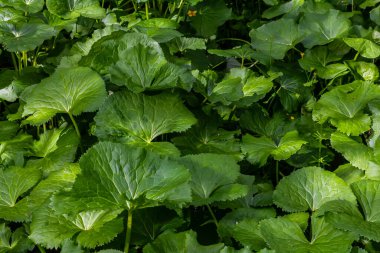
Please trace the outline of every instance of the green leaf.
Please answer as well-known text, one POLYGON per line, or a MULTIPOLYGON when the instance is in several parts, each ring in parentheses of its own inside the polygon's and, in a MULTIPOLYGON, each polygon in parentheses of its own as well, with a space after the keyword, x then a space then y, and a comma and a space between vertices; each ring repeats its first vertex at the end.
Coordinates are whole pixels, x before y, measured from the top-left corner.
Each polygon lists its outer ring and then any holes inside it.
POLYGON ((187 70, 185 67, 181 67, 167 61, 160 48, 138 44, 136 46, 119 51, 119 60, 113 65, 109 69, 111 76, 111 81, 116 84, 122 86, 126 86, 127 88, 135 93, 139 93, 145 90, 158 90, 170 88, 178 86, 181 75, 184 75, 187 70))
POLYGON ((2 3, 6 5, 10 6, 18 10, 29 13, 36 13, 42 10, 44 5, 44 1, 42 0, 3 0, 2 3))
POLYGON ((7 227, 4 223, 0 223, 0 252, 3 253, 9 253, 28 252, 32 250, 34 246, 31 240, 29 239, 28 238, 24 228, 22 227, 17 228, 12 234, 11 228, 7 227))
POLYGON ((17 212, 18 202, 21 196, 35 185, 37 184, 41 177, 41 172, 37 169, 32 168, 30 169, 28 168, 12 167, 4 170, 0 170, 0 217, 7 220, 18 220, 21 212, 17 212))
POLYGON ((105 10, 100 7, 99 1, 95 0, 46 0, 46 5, 49 11, 54 14, 66 19, 73 19, 82 16, 95 19, 100 19, 105 17, 105 10))
POLYGON ((41 45, 45 40, 49 39, 55 35, 54 29, 48 25, 44 24, 36 23, 24 23, 12 24, 4 22, 0 22, 0 43, 4 44, 7 51, 13 52, 30 51, 41 45))
POLYGON ((376 58, 380 56, 380 46, 369 40, 362 38, 344 38, 343 41, 349 46, 355 49, 363 57, 372 59, 376 58))
POLYGON ((40 135, 40 139, 38 141, 34 141, 32 149, 33 149, 33 155, 37 157, 41 157, 43 159, 36 159, 27 161, 29 165, 41 168, 45 174, 55 170, 67 162, 74 162, 75 155, 79 142, 79 137, 75 132, 73 128, 65 128, 65 124, 59 128, 48 130, 40 135))
POLYGON ((354 182, 359 181, 365 178, 365 172, 355 167, 350 164, 342 164, 344 165, 340 165, 334 172, 337 176, 341 178, 349 185, 353 183, 354 182))
POLYGON ((333 173, 322 169, 318 167, 305 167, 294 172, 280 181, 276 188, 273 195, 274 203, 279 207, 288 212, 301 212, 309 210, 314 211, 320 208, 325 203, 332 200, 346 200, 355 203, 356 199, 348 185, 340 178, 333 173))
MULTIPOLYGON (((84 204, 90 207, 96 207, 109 208, 113 206, 130 210, 159 205, 166 201, 177 203, 182 203, 191 199, 190 194, 190 188, 187 183, 190 178, 189 172, 181 165, 166 158, 162 158, 155 154, 138 148, 135 148, 122 144, 106 142, 101 142, 92 147, 80 159, 81 174, 77 178, 73 187, 72 192, 58 196, 55 202, 60 205, 72 201, 73 204, 80 206, 84 204)), ((71 209, 68 205, 65 209, 71 209)))
POLYGON ((14 137, 16 136, 17 132, 19 129, 19 125, 16 123, 8 121, 0 121, 0 130, 1 128, 0 137, 0 143, 6 141, 10 140, 14 137))
POLYGON ((348 17, 343 13, 335 9, 331 9, 325 13, 318 13, 312 12, 306 13, 300 22, 300 30, 307 35, 302 42, 306 48, 311 48, 317 45, 324 45, 334 40, 334 39, 343 37, 348 32, 351 27, 351 23, 348 17))
POLYGON ((303 253, 307 252, 312 253, 318 253, 322 252, 327 253, 334 253, 336 252, 349 253, 351 249, 351 243, 357 238, 351 233, 342 231, 335 228, 327 223, 324 218, 319 218, 312 216, 311 221, 311 229, 312 233, 310 241, 308 241, 297 223, 284 218, 270 219, 264 220, 260 222, 260 228, 262 236, 271 248, 276 250, 276 252, 291 253, 303 253))
POLYGON ((3 141, 0 142, 0 164, 3 166, 9 166, 13 165, 18 166, 23 166, 24 164, 24 155, 28 155, 32 140, 32 136, 31 136, 27 134, 21 133, 9 140, 3 141))
POLYGON ((79 245, 77 245, 71 240, 65 240, 62 244, 61 252, 59 253, 82 253, 84 252, 79 245))
POLYGON ((380 6, 376 6, 378 7, 372 9, 370 12, 370 19, 375 23, 378 25, 380 25, 380 6))
POLYGON ((271 208, 264 208, 260 209, 250 208, 239 208, 234 210, 223 217, 219 222, 218 233, 222 240, 226 242, 230 242, 230 238, 234 238, 250 248, 257 250, 264 248, 266 246, 265 243, 261 237, 260 232, 258 226, 259 221, 264 219, 273 218, 276 216, 275 210, 271 208))
POLYGON ((0 22, 9 22, 11 23, 24 22, 26 19, 23 12, 10 7, 2 7, 0 10, 0 22))
POLYGON ((267 19, 271 19, 273 18, 281 15, 284 14, 294 13, 298 11, 300 7, 304 4, 305 1, 303 0, 294 0, 278 5, 276 5, 270 8, 265 10, 262 15, 263 17, 267 19))
POLYGON ((334 41, 325 46, 317 46, 306 50, 304 56, 298 61, 300 65, 304 70, 311 71, 316 68, 317 72, 323 69, 330 63, 335 62, 341 60, 344 55, 349 52, 349 47, 347 47, 345 43, 334 41))
POLYGON ((174 230, 184 225, 185 220, 178 216, 175 211, 169 209, 164 207, 155 207, 151 208, 148 208, 136 210, 133 215, 133 228, 131 241, 133 241, 135 245, 144 245, 151 242, 157 238, 161 234, 166 231, 174 230))
POLYGON ((321 98, 316 103, 313 110, 313 119, 321 124, 328 120, 329 120, 332 125, 336 126, 338 130, 349 135, 358 135, 370 129, 371 120, 369 116, 363 113, 363 110, 371 100, 378 98, 380 94, 380 90, 379 87, 368 82, 356 81, 355 82, 348 84, 335 87, 330 91, 323 94, 321 98))
POLYGON ((273 59, 279 60, 284 58, 287 51, 293 48, 296 44, 302 40, 303 36, 294 20, 282 18, 278 20, 270 22, 261 26, 257 29, 251 30, 249 34, 252 40, 252 47, 257 50, 257 57, 265 63, 270 63, 272 58, 273 59))
POLYGON ((181 253, 219 253, 225 244, 221 243, 206 246, 200 245, 197 241, 195 232, 191 230, 183 232, 177 233, 169 232, 161 235, 152 243, 146 245, 143 249, 143 253, 154 253, 158 252, 163 253, 174 253, 172 252, 181 253))
POLYGON ((334 149, 342 154, 346 160, 350 162, 350 164, 362 170, 369 170, 373 163, 374 159, 373 153, 371 149, 362 143, 356 141, 344 134, 338 132, 334 132, 336 133, 331 134, 331 144, 334 149))
POLYGON ((277 145, 273 140, 269 138, 264 136, 260 137, 254 137, 248 134, 243 136, 242 151, 247 154, 247 160, 253 164, 257 164, 260 166, 264 166, 269 156, 271 156, 276 160, 285 160, 297 152, 306 141, 302 140, 298 135, 298 131, 290 131, 285 134, 281 139, 277 145))
POLYGON ((231 18, 231 14, 232 10, 226 7, 225 1, 220 0, 209 0, 211 1, 204 2, 198 5, 197 6, 197 12, 195 16, 190 18, 191 25, 196 29, 198 35, 205 37, 209 37, 213 35, 217 32, 218 27, 225 23, 225 22, 231 18))
POLYGON ((233 57, 242 59, 246 59, 250 60, 254 58, 254 51, 250 45, 245 45, 241 46, 235 47, 231 49, 208 49, 207 51, 208 53, 223 57, 228 57, 226 58, 233 57))
POLYGON ((102 108, 99 111, 95 118, 96 126, 95 134, 102 139, 113 138, 119 139, 124 138, 130 142, 143 143, 149 146, 155 138, 163 134, 174 132, 181 132, 187 130, 192 125, 196 123, 196 120, 189 110, 185 107, 179 97, 173 94, 165 93, 157 95, 151 96, 140 94, 136 94, 125 91, 116 93, 109 97, 102 108))
POLYGON ((205 119, 205 120, 194 126, 184 134, 181 135, 172 139, 173 143, 178 147, 179 147, 184 154, 214 153, 219 154, 225 154, 232 155, 239 160, 243 158, 240 151, 240 147, 239 140, 235 137, 240 134, 240 131, 228 131, 217 127, 217 124, 213 121, 209 119, 205 119))
POLYGON ((184 52, 188 50, 205 50, 206 48, 205 39, 197 38, 192 38, 180 37, 174 39, 168 43, 170 52, 172 54, 179 52, 184 52))
POLYGON ((62 168, 56 171, 52 172, 44 179, 39 182, 32 190, 29 195, 19 200, 13 209, 12 219, 16 221, 30 221, 33 213, 44 204, 44 202, 50 198, 53 194, 63 190, 71 187, 74 182, 76 177, 80 170, 78 164, 65 164, 62 168))
POLYGON ((74 115, 78 115, 84 112, 91 112, 97 110, 99 106, 103 101, 106 96, 104 82, 98 74, 89 68, 82 67, 78 67, 74 69, 58 69, 49 77, 43 80, 38 84, 27 88, 20 97, 26 102, 24 109, 23 116, 28 116, 23 123, 38 125, 46 122, 57 113, 66 113, 74 115))
POLYGON ((203 205, 212 203, 216 201, 223 201, 236 199, 244 196, 248 193, 248 188, 246 185, 238 184, 237 180, 240 174, 240 168, 232 156, 215 154, 200 154, 196 155, 189 155, 184 157, 180 160, 189 170, 192 176, 191 185, 193 196, 193 200, 192 204, 197 205, 203 205))
POLYGON ((328 222, 339 228, 347 231, 347 230, 359 235, 378 242, 380 241, 380 211, 379 213, 380 200, 379 196, 380 192, 380 182, 372 180, 362 180, 357 182, 356 182, 351 185, 352 189, 356 196, 359 202, 364 214, 364 218, 357 215, 354 216, 345 210, 338 209, 334 212, 328 213, 327 218, 328 222))
POLYGON ((374 82, 375 81, 379 78, 379 71, 376 65, 372 63, 357 61, 345 61, 345 64, 349 67, 355 78, 356 79, 361 80, 374 82))
POLYGON ((53 210, 47 206, 43 206, 34 212, 30 230, 31 228, 31 233, 29 237, 31 239, 36 243, 40 244, 48 248, 57 248, 66 240, 71 238, 74 234, 78 234, 76 240, 81 245, 88 248, 94 248, 99 245, 102 245, 111 241, 119 233, 123 230, 123 224, 122 219, 114 219, 122 210, 118 209, 110 210, 102 210, 96 209, 85 211, 83 211, 78 207, 71 209, 69 214, 65 213, 66 214, 59 213, 59 209, 53 210))

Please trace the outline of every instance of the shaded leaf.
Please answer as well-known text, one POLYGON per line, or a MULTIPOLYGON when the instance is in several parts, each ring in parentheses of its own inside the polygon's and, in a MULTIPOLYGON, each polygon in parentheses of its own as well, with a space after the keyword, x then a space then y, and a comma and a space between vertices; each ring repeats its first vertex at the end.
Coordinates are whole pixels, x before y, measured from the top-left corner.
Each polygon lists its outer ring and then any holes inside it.
POLYGON ((206 246, 200 245, 197 241, 195 232, 191 230, 183 232, 177 233, 169 232, 161 235, 153 242, 145 246, 143 250, 144 253, 154 253, 158 252, 165 253, 170 253, 174 252, 183 253, 219 253, 224 246, 222 243, 211 245, 206 246))
POLYGON ((232 156, 215 154, 200 154, 196 155, 189 155, 184 157, 180 160, 189 170, 192 176, 191 185, 193 196, 193 205, 202 205, 209 204, 216 201, 220 201, 233 200, 246 195, 248 191, 248 187, 246 185, 238 184, 237 180, 240 174, 240 168, 232 156))

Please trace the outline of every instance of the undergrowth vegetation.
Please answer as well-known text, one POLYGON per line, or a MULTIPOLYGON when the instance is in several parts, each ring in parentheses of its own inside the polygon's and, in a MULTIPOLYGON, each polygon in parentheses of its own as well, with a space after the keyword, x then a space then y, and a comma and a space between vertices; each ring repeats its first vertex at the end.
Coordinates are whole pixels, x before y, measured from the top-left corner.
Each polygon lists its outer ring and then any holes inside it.
POLYGON ((380 46, 380 0, 374 0, 239 0, 0 0, 0 252, 114 253, 118 252, 169 253, 250 253, 313 253, 380 252, 380 106, 379 66, 380 46))

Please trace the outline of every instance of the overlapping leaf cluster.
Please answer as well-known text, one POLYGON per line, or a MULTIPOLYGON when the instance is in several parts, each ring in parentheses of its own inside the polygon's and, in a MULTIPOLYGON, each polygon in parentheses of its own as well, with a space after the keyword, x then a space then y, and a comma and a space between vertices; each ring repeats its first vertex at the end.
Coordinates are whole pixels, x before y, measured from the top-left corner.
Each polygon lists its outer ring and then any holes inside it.
POLYGON ((293 0, 232 1, 228 0, 147 0, 141 1, 109 0, 0 0, 0 252, 137 252, 152 253, 195 252, 246 253, 250 252, 315 253, 377 252, 380 248, 380 98, 379 77, 380 37, 380 1, 372 0, 337 1, 293 0))

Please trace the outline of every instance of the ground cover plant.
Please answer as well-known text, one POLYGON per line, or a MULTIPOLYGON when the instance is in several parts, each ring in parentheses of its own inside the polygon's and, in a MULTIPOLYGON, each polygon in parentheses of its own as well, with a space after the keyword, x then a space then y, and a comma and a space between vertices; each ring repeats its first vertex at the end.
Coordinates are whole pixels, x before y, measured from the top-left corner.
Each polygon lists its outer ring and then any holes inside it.
POLYGON ((380 116, 379 58, 380 54, 380 0, 257 0, 0 0, 0 252, 115 253, 119 252, 168 253, 191 252, 250 253, 313 253, 380 252, 380 116))

